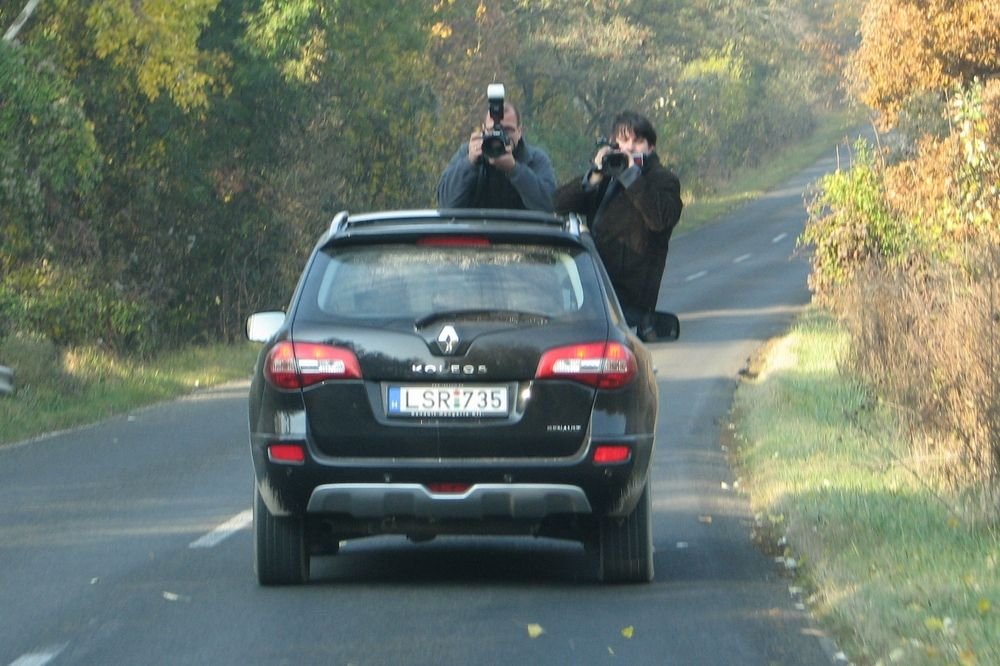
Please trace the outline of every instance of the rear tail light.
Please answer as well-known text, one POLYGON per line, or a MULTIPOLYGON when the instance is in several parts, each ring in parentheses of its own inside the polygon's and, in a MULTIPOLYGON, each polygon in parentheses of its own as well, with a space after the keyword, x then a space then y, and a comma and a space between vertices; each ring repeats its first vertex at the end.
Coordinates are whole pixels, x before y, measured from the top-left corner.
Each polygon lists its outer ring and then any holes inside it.
POLYGON ((628 347, 618 342, 596 342, 556 348, 545 352, 540 361, 535 375, 535 379, 568 379, 602 389, 614 389, 623 387, 632 381, 637 375, 637 363, 634 355, 628 347))
POLYGON ((275 345, 268 354, 264 370, 265 377, 275 386, 285 389, 293 389, 302 388, 328 380, 347 379, 358 379, 362 377, 359 363, 354 353, 349 349, 322 344, 284 341, 275 345))

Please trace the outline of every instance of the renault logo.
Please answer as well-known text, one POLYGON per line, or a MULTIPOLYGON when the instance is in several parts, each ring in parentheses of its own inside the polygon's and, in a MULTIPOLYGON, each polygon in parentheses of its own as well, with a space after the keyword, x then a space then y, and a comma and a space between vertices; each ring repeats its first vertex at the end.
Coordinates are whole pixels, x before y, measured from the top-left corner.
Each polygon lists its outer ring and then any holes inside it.
POLYGON ((459 341, 459 337, 455 329, 452 325, 445 325, 442 329, 437 339, 440 350, 446 355, 454 353, 456 347, 459 341))

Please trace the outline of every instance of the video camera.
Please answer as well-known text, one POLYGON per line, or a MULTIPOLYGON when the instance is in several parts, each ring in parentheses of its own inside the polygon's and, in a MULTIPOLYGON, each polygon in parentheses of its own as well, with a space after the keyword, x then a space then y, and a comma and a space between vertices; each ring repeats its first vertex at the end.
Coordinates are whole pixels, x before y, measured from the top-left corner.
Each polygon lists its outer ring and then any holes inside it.
POLYGON ((484 156, 491 159, 502 156, 507 150, 510 140, 502 126, 505 105, 504 101, 505 95, 505 89, 503 84, 489 84, 487 92, 489 107, 489 115, 494 124, 492 128, 483 132, 483 141, 482 148, 484 156))
POLYGON ((620 151, 619 144, 615 141, 610 141, 604 137, 600 137, 597 142, 597 148, 605 146, 609 147, 613 150, 603 156, 600 172, 609 177, 613 177, 618 175, 624 171, 628 166, 628 158, 626 154, 620 151))

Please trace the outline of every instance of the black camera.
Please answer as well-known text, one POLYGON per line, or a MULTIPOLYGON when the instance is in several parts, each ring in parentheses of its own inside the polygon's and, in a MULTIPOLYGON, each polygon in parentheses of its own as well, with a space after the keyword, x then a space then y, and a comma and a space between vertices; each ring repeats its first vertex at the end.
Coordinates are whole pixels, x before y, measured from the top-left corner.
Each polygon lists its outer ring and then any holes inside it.
POLYGON ((619 144, 614 141, 610 141, 606 138, 602 137, 597 142, 597 147, 609 146, 611 151, 603 156, 600 172, 610 177, 617 176, 628 168, 628 158, 626 154, 620 151, 619 144))
POLYGON ((502 156, 507 150, 510 140, 502 126, 502 121, 504 117, 504 105, 505 90, 503 84, 489 84, 487 92, 489 107, 489 115, 493 122, 493 127, 483 132, 483 142, 482 147, 483 155, 488 158, 496 158, 502 156))

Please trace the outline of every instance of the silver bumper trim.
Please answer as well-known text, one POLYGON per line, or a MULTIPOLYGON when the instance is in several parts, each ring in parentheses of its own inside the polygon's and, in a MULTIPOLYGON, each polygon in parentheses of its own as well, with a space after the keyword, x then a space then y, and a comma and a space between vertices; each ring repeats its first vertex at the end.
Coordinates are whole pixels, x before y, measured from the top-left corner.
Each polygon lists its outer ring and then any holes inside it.
POLYGON ((467 519, 488 518, 537 519, 556 514, 591 514, 592 509, 582 489, 576 486, 556 484, 475 484, 463 493, 433 493, 421 484, 410 484, 353 483, 320 485, 314 489, 307 506, 308 513, 342 513, 358 518, 412 517, 427 519, 467 519))

